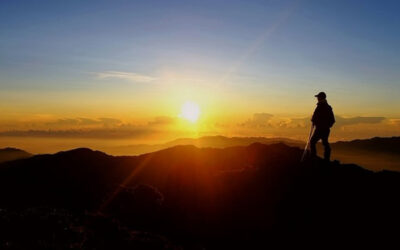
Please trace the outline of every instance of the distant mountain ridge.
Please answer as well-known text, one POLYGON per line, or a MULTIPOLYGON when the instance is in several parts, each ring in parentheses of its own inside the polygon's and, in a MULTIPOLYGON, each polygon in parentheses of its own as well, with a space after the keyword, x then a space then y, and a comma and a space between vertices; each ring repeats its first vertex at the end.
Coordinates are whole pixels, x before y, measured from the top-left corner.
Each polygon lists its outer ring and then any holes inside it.
POLYGON ((277 138, 255 137, 236 137, 214 136, 205 136, 198 138, 181 138, 177 139, 161 144, 156 144, 152 145, 146 144, 141 144, 122 146, 110 148, 106 151, 114 155, 138 155, 157 151, 175 146, 182 145, 193 145, 201 148, 203 147, 222 148, 236 146, 247 146, 253 143, 261 143, 269 145, 269 144, 284 143, 290 146, 296 146, 305 145, 302 141, 285 138, 275 137, 277 138))
POLYGON ((28 158, 32 156, 33 155, 23 150, 18 149, 14 148, 2 148, 4 149, 0 149, 0 163, 8 161, 11 161, 19 159, 23 159, 28 158))
POLYGON ((236 137, 214 136, 206 136, 198 138, 185 138, 177 139, 165 144, 170 147, 177 145, 193 145, 199 147, 213 147, 220 148, 236 146, 246 146, 255 143, 261 143, 266 145, 280 143, 284 143, 289 146, 296 146, 304 143, 302 141, 279 137, 270 138, 262 137, 236 137))
MULTIPOLYGON (((332 151, 332 159, 336 159, 348 163, 355 163, 363 166, 375 171, 386 169, 400 171, 400 137, 389 137, 385 138, 379 137, 368 139, 361 139, 350 141, 340 141, 331 143, 332 151)), ((121 155, 137 155, 152 152, 179 145, 193 145, 201 148, 206 147, 219 148, 223 148, 235 146, 247 146, 253 143, 260 143, 268 145, 278 143, 283 143, 289 146, 299 147, 303 149, 305 145, 305 141, 296 140, 285 138, 245 137, 206 136, 198 138, 182 138, 171 141, 164 144, 148 145, 143 144, 117 147, 106 151, 112 154, 121 155)), ((318 148, 320 154, 323 149, 320 144, 318 148)))
POLYGON ((360 139, 349 141, 340 141, 333 143, 333 146, 339 148, 346 148, 353 150, 359 150, 377 152, 392 154, 400 154, 400 137, 376 137, 368 139, 360 139))
MULTIPOLYGON (((347 163, 356 163, 372 170, 376 171, 385 169, 389 170, 400 171, 400 137, 377 137, 369 139, 361 139, 350 141, 339 141, 332 144, 333 157, 347 163)), ((321 146, 319 149, 322 150, 321 146)))

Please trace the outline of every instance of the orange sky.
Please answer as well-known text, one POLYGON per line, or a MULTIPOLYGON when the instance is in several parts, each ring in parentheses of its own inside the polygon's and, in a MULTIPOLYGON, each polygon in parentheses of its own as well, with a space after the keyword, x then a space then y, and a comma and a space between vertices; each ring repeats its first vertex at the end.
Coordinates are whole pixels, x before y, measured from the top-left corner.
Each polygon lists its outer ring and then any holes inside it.
POLYGON ((5 1, 2 5, 0 20, 0 147, 13 146, 35 152, 53 152, 57 150, 85 146, 101 148, 105 145, 145 143, 158 143, 182 137, 194 137, 206 135, 287 137, 305 140, 310 126, 309 119, 315 107, 315 93, 325 91, 337 117, 337 123, 332 132, 332 141, 379 136, 400 136, 400 90, 399 79, 400 21, 396 6, 376 2, 351 4, 344 1, 321 2, 317 1, 273 1, 253 3, 241 1, 227 5, 225 1, 207 1, 201 4, 194 4, 189 1, 161 1, 157 3, 129 1, 119 5, 105 1, 93 6, 85 1, 60 4, 5 1), (189 101, 201 107, 198 122, 192 123, 180 117, 182 105, 189 101))

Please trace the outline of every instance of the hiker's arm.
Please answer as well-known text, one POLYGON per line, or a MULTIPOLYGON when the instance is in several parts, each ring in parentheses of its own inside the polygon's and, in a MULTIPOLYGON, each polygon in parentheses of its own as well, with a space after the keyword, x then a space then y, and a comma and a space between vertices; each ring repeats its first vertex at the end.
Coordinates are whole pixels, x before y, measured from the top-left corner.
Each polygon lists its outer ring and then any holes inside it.
POLYGON ((317 115, 318 111, 318 107, 317 107, 314 112, 312 116, 311 121, 313 125, 314 126, 317 119, 318 113, 317 115))

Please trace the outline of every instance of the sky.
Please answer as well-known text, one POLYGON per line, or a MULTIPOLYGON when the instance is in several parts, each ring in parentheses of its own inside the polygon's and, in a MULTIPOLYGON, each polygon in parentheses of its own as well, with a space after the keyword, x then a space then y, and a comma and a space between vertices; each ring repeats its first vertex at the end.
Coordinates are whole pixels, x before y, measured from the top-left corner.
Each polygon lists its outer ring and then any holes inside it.
POLYGON ((309 127, 309 119, 315 107, 315 93, 325 91, 338 119, 331 140, 347 140, 380 136, 400 136, 400 30, 399 1, 332 1, 322 0, 220 1, 216 0, 188 1, 100 1, 33 1, 5 0, 0 2, 0 146, 16 146, 39 152, 45 152, 69 147, 114 144, 156 143, 182 137, 194 137, 206 135, 286 137, 306 139, 309 127), (200 116, 195 123, 181 116, 183 106, 189 102, 198 106, 200 116))

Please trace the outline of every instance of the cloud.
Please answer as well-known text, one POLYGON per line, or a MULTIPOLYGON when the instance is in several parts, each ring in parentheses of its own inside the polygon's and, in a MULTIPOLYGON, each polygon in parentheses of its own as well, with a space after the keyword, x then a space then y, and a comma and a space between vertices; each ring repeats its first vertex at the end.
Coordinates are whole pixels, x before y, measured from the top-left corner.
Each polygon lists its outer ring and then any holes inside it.
POLYGON ((290 118, 290 120, 288 124, 288 127, 295 128, 304 128, 308 126, 311 126, 311 117, 306 117, 302 118, 290 118))
POLYGON ((122 139, 143 138, 169 132, 171 131, 163 126, 174 124, 176 122, 176 118, 167 116, 158 116, 144 124, 135 124, 125 123, 120 120, 112 118, 99 118, 95 119, 87 118, 72 118, 60 119, 53 121, 40 124, 35 124, 28 129, 17 129, 0 131, 0 137, 22 137, 45 138, 71 138, 100 139, 122 139))
POLYGON ((130 81, 135 82, 139 82, 146 83, 151 82, 156 80, 157 78, 147 75, 132 72, 112 71, 106 71, 102 72, 98 72, 94 74, 100 79, 121 79, 130 81))
POLYGON ((98 119, 100 123, 101 123, 105 126, 114 126, 121 125, 122 123, 122 121, 118 119, 110 118, 100 118, 98 119))
POLYGON ((389 121, 388 121, 390 125, 399 126, 400 126, 400 119, 389 119, 389 121))
POLYGON ((123 122, 119 120, 111 118, 100 118, 96 119, 86 118, 67 118, 65 119, 58 119, 58 120, 45 123, 45 125, 52 128, 57 127, 64 127, 68 126, 73 127, 96 126, 105 126, 103 127, 115 126, 119 125, 123 122))
POLYGON ((114 129, 110 128, 96 129, 80 129, 58 130, 22 130, 6 131, 0 132, 0 137, 23 137, 46 138, 74 138, 97 139, 119 139, 140 138, 157 133, 158 132, 151 128, 145 127, 138 127, 130 126, 132 127, 118 128, 114 129))
POLYGON ((247 120, 246 122, 239 124, 239 126, 248 128, 259 129, 269 128, 286 129, 296 127, 304 127, 305 121, 306 119, 310 120, 307 118, 303 118, 299 119, 297 118, 293 119, 285 117, 281 117, 277 116, 267 113, 255 113, 252 118, 247 120))
POLYGON ((148 122, 148 125, 151 126, 168 125, 172 124, 176 122, 176 118, 168 116, 157 116, 159 117, 155 117, 154 120, 148 122))
MULTIPOLYGON (((251 128, 258 129, 268 128, 279 129, 299 129, 307 127, 311 124, 311 117, 293 118, 275 116, 271 114, 267 113, 255 113, 252 118, 242 123, 238 124, 240 128, 241 127, 251 128)), ((346 117, 335 115, 336 123, 333 128, 339 128, 345 126, 361 124, 378 124, 382 122, 387 119, 384 117, 346 117)), ((390 124, 396 124, 399 122, 394 120, 390 124)))
MULTIPOLYGON (((190 131, 184 131, 180 127, 174 125, 180 120, 176 117, 170 116, 157 116, 143 123, 131 123, 112 118, 68 118, 49 121, 28 121, 20 122, 18 126, 14 126, 0 131, 0 137, 10 137, 55 138, 63 138, 104 139, 108 140, 119 139, 140 139, 157 138, 159 141, 163 138, 183 137, 188 135, 193 136, 190 131)), ((209 135, 223 134, 253 136, 269 136, 292 137, 303 135, 306 127, 311 125, 310 117, 292 117, 277 115, 266 113, 254 113, 252 117, 241 123, 226 124, 214 123, 207 127, 205 126, 201 133, 209 135)), ((384 117, 344 117, 337 115, 336 117, 337 123, 334 127, 335 131, 333 134, 342 139, 345 137, 352 138, 356 135, 360 137, 362 133, 374 135, 378 128, 388 134, 398 134, 398 126, 400 126, 400 119, 387 119, 384 117), (368 124, 365 126, 357 126, 357 124, 368 124)))
MULTIPOLYGON (((352 125, 363 124, 378 124, 382 122, 387 118, 383 117, 344 117, 339 115, 335 115, 335 118, 336 122, 334 126, 335 127, 340 127, 352 125)), ((306 117, 302 118, 294 118, 290 119, 290 123, 287 125, 290 127, 296 128, 296 127, 300 128, 305 127, 308 125, 306 124, 311 124, 311 117, 306 117)))
POLYGON ((382 122, 387 118, 383 117, 351 117, 347 118, 340 116, 336 116, 336 126, 342 127, 343 126, 353 125, 360 124, 377 124, 382 122))
POLYGON ((274 115, 267 113, 255 113, 252 118, 249 119, 243 123, 239 124, 239 126, 243 127, 258 128, 263 127, 267 127, 271 126, 270 121, 274 115))

